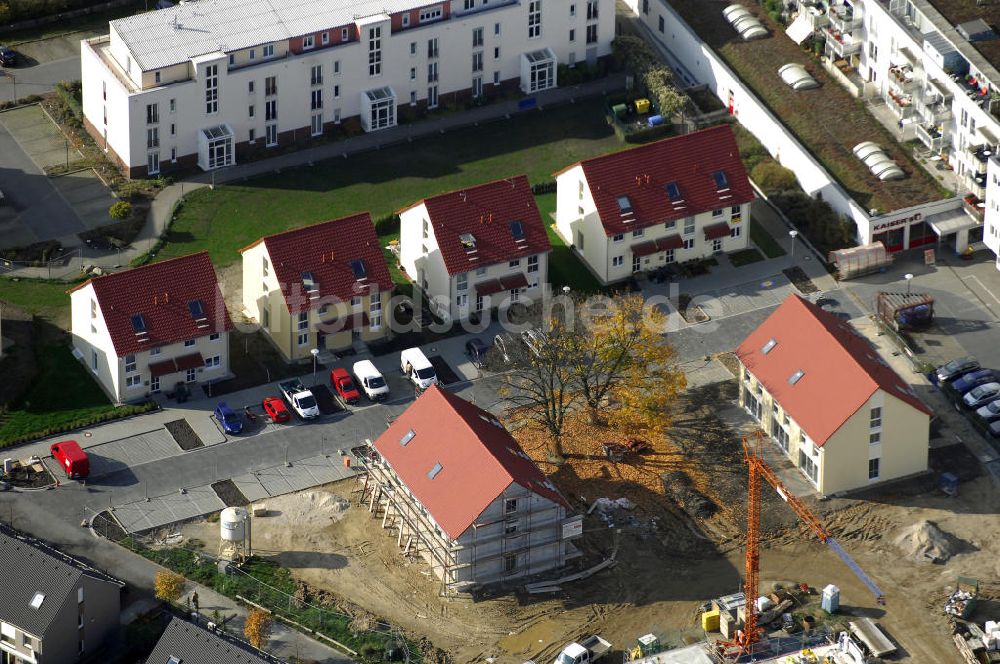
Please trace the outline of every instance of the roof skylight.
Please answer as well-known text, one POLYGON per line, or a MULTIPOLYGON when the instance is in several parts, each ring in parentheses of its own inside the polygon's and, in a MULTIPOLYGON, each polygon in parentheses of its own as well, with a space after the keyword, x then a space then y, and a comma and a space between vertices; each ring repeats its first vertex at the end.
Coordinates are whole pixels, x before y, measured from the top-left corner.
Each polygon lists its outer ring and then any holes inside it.
POLYGON ((717 188, 720 192, 729 188, 728 180, 725 172, 721 170, 713 172, 713 178, 717 188))
POLYGON ((795 385, 804 375, 804 371, 800 369, 793 373, 788 380, 789 385, 795 385))
POLYGON ((411 429, 404 434, 400 440, 400 444, 405 447, 415 436, 415 431, 411 429))
POLYGON ((681 195, 678 183, 676 182, 671 182, 665 185, 665 190, 668 196, 671 201, 677 201, 681 199, 681 195))
POLYGON ((774 338, 770 338, 766 344, 761 349, 763 354, 767 354, 776 346, 777 342, 774 338))
POLYGON ((510 223, 510 227, 511 233, 515 240, 521 240, 525 239, 525 233, 523 225, 521 221, 515 220, 510 223))
POLYGON ((632 211, 632 207, 631 202, 628 196, 620 196, 616 199, 621 213, 627 213, 632 211))
POLYGON ((40 591, 35 593, 31 600, 29 604, 34 610, 39 610, 43 603, 46 596, 40 591))
POLYGON ((436 463, 428 473, 428 478, 433 479, 440 473, 443 468, 440 463, 436 463))
POLYGON ((360 280, 365 279, 367 275, 366 265, 362 259, 355 259, 350 262, 351 268, 355 279, 360 280))

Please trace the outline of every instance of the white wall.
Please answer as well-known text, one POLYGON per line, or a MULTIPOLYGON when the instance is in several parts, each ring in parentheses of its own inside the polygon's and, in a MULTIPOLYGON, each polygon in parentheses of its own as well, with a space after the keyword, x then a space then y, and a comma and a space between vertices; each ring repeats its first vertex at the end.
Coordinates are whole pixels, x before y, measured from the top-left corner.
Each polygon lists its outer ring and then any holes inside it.
POLYGON ((80 352, 83 362, 108 395, 115 401, 119 401, 120 389, 120 374, 119 361, 104 319, 103 314, 92 285, 87 285, 71 293, 71 330, 74 348, 80 352), (96 317, 92 317, 92 302, 97 303, 96 317), (93 367, 93 355, 96 351, 97 357, 97 370, 93 367))
MULTIPOLYGON (((520 77, 520 54, 547 47, 554 52, 560 64, 568 61, 571 51, 578 62, 585 59, 586 2, 577 0, 575 17, 570 17, 568 4, 551 1, 543 2, 542 36, 530 40, 527 35, 527 1, 460 15, 444 21, 403 30, 382 38, 383 74, 374 78, 368 75, 368 45, 365 39, 229 70, 224 60, 219 69, 219 113, 209 116, 205 112, 203 83, 198 80, 178 83, 131 94, 128 114, 120 110, 115 120, 132 127, 109 135, 114 150, 133 167, 146 165, 145 105, 156 102, 161 103, 160 160, 166 162, 174 146, 179 157, 197 153, 197 132, 202 128, 227 122, 234 130, 237 144, 247 140, 249 128, 254 127, 258 141, 263 141, 265 119, 263 81, 266 76, 278 76, 278 132, 301 131, 301 140, 309 135, 311 82, 310 72, 312 65, 323 65, 323 123, 333 122, 335 108, 343 119, 359 114, 363 92, 388 85, 396 92, 397 105, 409 104, 411 90, 419 101, 427 99, 428 83, 427 40, 439 39, 438 78, 439 94, 470 89, 474 75, 481 75, 487 90, 497 72, 501 81, 520 77), (472 73, 473 28, 483 27, 483 72, 472 73), (165 120, 165 111, 170 98, 177 100, 176 120, 165 120), (178 135, 167 142, 170 121, 176 124, 178 135), (248 81, 255 80, 256 94, 248 94, 248 81), (248 106, 255 104, 255 118, 249 118, 248 106), (569 30, 574 25, 575 42, 569 43, 569 30), (334 61, 340 61, 340 75, 334 75, 334 61), (416 43, 416 55, 410 55, 411 43, 416 43), (340 87, 340 97, 334 97, 335 85, 340 87), (500 58, 494 58, 494 48, 500 48, 500 58), (495 34, 495 25, 500 24, 500 35, 495 34)), ((610 0, 600 0, 597 56, 609 55, 614 34, 614 3, 610 0)), ((110 75, 102 61, 87 58, 82 64, 84 93, 110 75)), ((112 50, 120 63, 128 59, 125 47, 112 33, 112 50)), ((95 126, 101 127, 102 119, 92 106, 84 112, 95 126)))

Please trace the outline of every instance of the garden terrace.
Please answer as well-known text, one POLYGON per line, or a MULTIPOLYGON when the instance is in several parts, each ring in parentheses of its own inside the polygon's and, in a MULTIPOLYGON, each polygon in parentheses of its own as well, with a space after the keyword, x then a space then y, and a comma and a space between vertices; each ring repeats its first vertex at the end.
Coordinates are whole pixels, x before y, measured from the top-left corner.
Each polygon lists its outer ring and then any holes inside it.
POLYGON ((721 13, 733 0, 671 0, 671 5, 709 46, 713 48, 827 170, 863 208, 887 212, 943 198, 948 193, 912 159, 912 155, 867 111, 863 103, 853 97, 828 75, 810 54, 784 34, 784 26, 776 22, 749 0, 739 0, 763 23, 770 33, 768 37, 747 42, 741 41, 721 13), (899 181, 881 182, 852 154, 852 147, 863 141, 872 141, 883 147, 889 156, 904 170, 906 177, 899 181), (818 89, 794 92, 779 79, 778 68, 790 62, 805 63, 809 73, 821 83, 818 89))

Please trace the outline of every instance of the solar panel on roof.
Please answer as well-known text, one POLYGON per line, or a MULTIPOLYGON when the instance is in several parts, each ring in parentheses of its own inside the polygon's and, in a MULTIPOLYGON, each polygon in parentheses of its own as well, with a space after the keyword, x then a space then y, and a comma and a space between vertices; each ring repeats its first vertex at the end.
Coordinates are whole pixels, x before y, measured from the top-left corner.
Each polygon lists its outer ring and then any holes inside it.
POLYGON ((356 259, 351 261, 350 265, 355 279, 364 279, 367 275, 366 267, 364 261, 361 259, 356 259))
POLYGON ((130 320, 133 330, 136 334, 140 334, 146 332, 146 324, 144 316, 141 314, 138 314, 131 316, 130 320))

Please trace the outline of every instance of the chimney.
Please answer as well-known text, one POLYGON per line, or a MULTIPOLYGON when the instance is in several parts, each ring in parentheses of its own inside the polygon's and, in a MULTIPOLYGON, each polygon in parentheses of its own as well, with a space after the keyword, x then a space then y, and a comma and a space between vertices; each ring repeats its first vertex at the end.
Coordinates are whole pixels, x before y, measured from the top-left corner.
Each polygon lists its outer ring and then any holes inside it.
POLYGON ((467 193, 464 191, 460 192, 459 193, 463 202, 467 202, 467 193))

